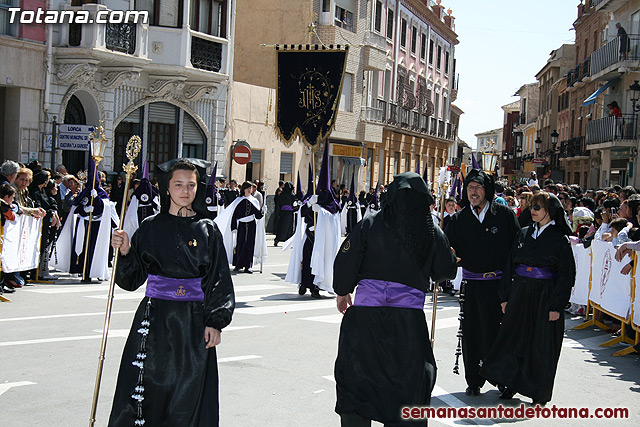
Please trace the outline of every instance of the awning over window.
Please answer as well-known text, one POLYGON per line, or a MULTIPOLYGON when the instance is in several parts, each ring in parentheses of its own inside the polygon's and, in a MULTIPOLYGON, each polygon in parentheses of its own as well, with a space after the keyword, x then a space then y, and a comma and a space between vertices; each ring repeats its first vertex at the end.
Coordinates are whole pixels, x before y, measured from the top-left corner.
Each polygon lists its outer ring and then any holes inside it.
POLYGON ((366 165, 366 161, 364 158, 348 157, 341 157, 341 161, 345 164, 348 165, 355 165, 363 167, 367 166, 366 165))
POLYGON ((610 86, 615 83, 621 78, 619 77, 614 78, 616 79, 611 80, 606 83, 587 98, 585 100, 583 103, 583 106, 591 105, 591 104, 595 103, 597 96, 601 94, 603 92, 610 86))

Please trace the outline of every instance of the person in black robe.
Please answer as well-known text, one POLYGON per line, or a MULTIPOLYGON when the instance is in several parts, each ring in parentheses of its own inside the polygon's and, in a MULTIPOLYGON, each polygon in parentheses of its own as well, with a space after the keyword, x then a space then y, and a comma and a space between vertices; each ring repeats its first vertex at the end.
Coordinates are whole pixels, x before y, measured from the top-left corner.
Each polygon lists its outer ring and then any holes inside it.
POLYGON ((195 166, 188 161, 178 161, 168 173, 170 207, 164 207, 159 214, 145 219, 130 240, 124 231, 114 231, 112 245, 122 251, 115 280, 122 289, 134 291, 147 281, 146 294, 136 311, 130 333, 123 352, 109 423, 109 427, 140 426, 169 426, 192 427, 218 426, 218 372, 215 346, 220 343, 220 331, 230 323, 235 305, 234 292, 221 233, 212 220, 193 210, 192 202, 195 198, 198 176, 195 166))
POLYGON ((402 418, 401 409, 406 406, 428 406, 436 377, 436 364, 429 341, 429 335, 423 307, 430 279, 437 281, 453 279, 456 273, 456 259, 443 232, 433 224, 429 209, 432 200, 425 182, 418 174, 407 172, 395 176, 381 210, 368 216, 360 222, 342 244, 334 263, 334 289, 338 296, 337 300, 338 310, 344 314, 341 326, 335 370, 337 397, 336 412, 341 415, 342 426, 367 426, 372 419, 388 426, 426 425, 426 420, 407 420, 402 418), (350 294, 357 288, 353 305, 350 294))
POLYGON ((534 225, 522 229, 513 243, 510 260, 505 269, 501 285, 500 296, 504 317, 497 337, 483 364, 480 374, 484 377, 508 387, 500 396, 503 400, 512 398, 516 392, 531 398, 534 404, 544 404, 551 400, 554 380, 564 335, 564 309, 568 303, 575 278, 575 264, 569 237, 571 230, 560 202, 555 195, 542 191, 533 196, 531 203, 534 225))
POLYGON ((236 241, 233 258, 234 271, 238 271, 244 268, 245 273, 253 273, 250 269, 253 263, 253 258, 256 241, 256 219, 263 218, 263 211, 255 204, 250 201, 252 188, 252 183, 248 181, 243 183, 240 191, 245 197, 235 207, 231 222, 231 230, 237 230, 236 241))
POLYGON ((224 199, 220 191, 218 191, 216 187, 215 182, 217 171, 217 163, 216 163, 209 181, 206 187, 205 194, 205 203, 209 218, 213 220, 218 216, 219 210, 225 205, 224 199))
MULTIPOLYGON (((502 317, 502 313, 498 293, 502 271, 507 262, 512 244, 520 228, 515 213, 507 206, 494 202, 494 185, 492 177, 476 168, 466 175, 461 203, 463 209, 455 213, 448 223, 445 232, 458 258, 463 271, 463 279, 461 293, 461 341, 465 372, 465 378, 468 386, 465 393, 472 396, 478 395, 486 380, 480 374, 481 361, 485 358, 495 341, 502 317)), ((457 373, 457 357, 460 353, 460 347, 456 352, 456 365, 453 372, 457 373)))
POLYGON ((274 246, 278 246, 278 243, 286 241, 294 234, 294 215, 296 198, 293 192, 294 188, 291 182, 287 181, 284 185, 280 194, 277 199, 279 208, 278 215, 278 219, 276 223, 276 235, 274 241, 274 246))

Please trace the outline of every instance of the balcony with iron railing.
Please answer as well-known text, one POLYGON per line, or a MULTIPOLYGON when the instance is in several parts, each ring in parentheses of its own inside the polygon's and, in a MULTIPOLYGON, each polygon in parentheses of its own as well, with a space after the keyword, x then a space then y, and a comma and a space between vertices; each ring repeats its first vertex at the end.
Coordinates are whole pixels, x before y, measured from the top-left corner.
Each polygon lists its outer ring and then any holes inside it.
POLYGON ((637 138, 637 114, 624 114, 620 117, 611 116, 591 121, 587 123, 586 130, 586 145, 589 146, 596 144, 618 145, 619 142, 628 141, 635 141, 637 138))
POLYGON ((363 114, 364 120, 383 123, 388 126, 409 130, 420 134, 436 136, 445 139, 453 140, 456 136, 456 126, 443 120, 439 120, 426 114, 391 103, 381 100, 376 100, 376 107, 363 107, 363 114))
POLYGON ((592 53, 590 59, 590 74, 594 79, 598 78, 607 79, 610 73, 614 72, 618 76, 617 69, 629 61, 640 63, 640 35, 633 34, 629 34, 627 41, 627 51, 621 50, 621 39, 617 37, 610 41, 605 45, 592 53))
POLYGON ((558 153, 559 158, 564 159, 570 159, 578 157, 589 157, 589 151, 586 147, 585 140, 586 139, 582 136, 567 140, 561 141, 558 153))
POLYGON ((593 7, 595 7, 597 11, 606 11, 613 12, 620 8, 623 4, 628 3, 628 0, 591 0, 593 7))
POLYGON ((143 24, 140 18, 136 23, 132 17, 128 22, 117 24, 99 24, 94 21, 98 11, 109 11, 106 6, 97 4, 85 4, 81 6, 66 6, 66 10, 89 12, 90 24, 62 24, 58 26, 59 35, 56 53, 62 55, 65 59, 74 58, 80 59, 87 58, 95 59, 111 66, 138 66, 151 62, 155 64, 182 67, 192 67, 199 70, 184 71, 200 76, 200 71, 220 73, 225 72, 228 47, 228 39, 190 30, 188 26, 178 27, 167 27, 143 24), (153 39, 153 46, 149 45, 153 39))

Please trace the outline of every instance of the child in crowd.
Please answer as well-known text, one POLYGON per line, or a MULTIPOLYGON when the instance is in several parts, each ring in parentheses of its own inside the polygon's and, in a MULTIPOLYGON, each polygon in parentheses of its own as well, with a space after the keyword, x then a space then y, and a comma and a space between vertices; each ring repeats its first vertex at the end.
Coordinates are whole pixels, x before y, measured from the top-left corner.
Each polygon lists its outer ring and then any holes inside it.
POLYGON ((631 227, 626 218, 617 218, 612 220, 610 224, 611 228, 611 233, 604 233, 602 239, 604 241, 608 241, 612 242, 615 247, 621 244, 630 240, 628 236, 628 231, 631 227))
POLYGON ((18 206, 14 202, 16 192, 15 187, 9 184, 4 184, 0 185, 0 201, 1 209, 0 207, 2 225, 4 225, 6 220, 14 221, 17 213, 18 213, 18 206))

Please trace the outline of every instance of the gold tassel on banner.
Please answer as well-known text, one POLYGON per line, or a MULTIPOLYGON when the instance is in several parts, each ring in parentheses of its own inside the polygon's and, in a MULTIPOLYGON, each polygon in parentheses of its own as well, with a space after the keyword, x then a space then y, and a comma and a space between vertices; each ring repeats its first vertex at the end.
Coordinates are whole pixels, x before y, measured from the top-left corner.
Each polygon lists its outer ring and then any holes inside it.
MULTIPOLYGON (((102 342, 100 351, 98 368, 96 378, 93 400, 90 419, 90 427, 95 426, 95 421, 99 391, 104 361, 106 346, 114 293, 115 277, 120 252, 118 248, 115 253, 111 275, 107 301, 107 305, 102 337, 102 342)), ((133 161, 138 155, 141 149, 142 143, 140 137, 134 135, 129 139, 126 149, 126 155, 129 161, 126 165, 123 165, 123 169, 126 174, 126 180, 124 190, 124 197, 121 212, 118 230, 122 230, 128 199, 129 187, 132 175, 137 169, 133 161)))

